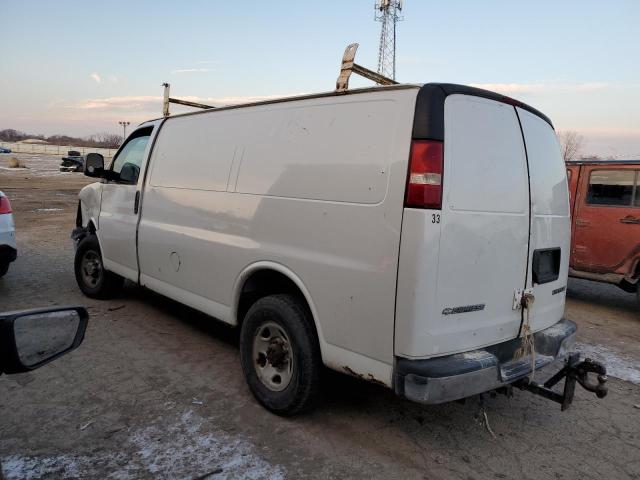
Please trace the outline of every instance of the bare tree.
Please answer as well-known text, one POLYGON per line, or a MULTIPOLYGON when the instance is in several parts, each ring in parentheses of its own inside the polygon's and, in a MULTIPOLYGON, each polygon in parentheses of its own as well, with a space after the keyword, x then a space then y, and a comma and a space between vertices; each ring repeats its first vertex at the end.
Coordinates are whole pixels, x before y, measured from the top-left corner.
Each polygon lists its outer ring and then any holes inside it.
POLYGON ((561 147, 563 158, 565 162, 577 159, 584 142, 583 136, 574 131, 567 130, 558 132, 558 137, 561 147))

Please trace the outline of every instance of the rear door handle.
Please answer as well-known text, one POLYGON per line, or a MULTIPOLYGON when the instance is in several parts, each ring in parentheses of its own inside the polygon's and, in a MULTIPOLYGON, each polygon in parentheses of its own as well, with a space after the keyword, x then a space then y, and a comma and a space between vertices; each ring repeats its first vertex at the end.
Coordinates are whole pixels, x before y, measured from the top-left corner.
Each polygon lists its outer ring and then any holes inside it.
POLYGON ((576 219, 575 221, 575 225, 578 226, 586 226, 590 224, 591 223, 585 220, 580 219, 576 219))
POLYGON ((134 214, 138 214, 140 195, 140 191, 136 191, 135 199, 134 204, 134 214))
POLYGON ((620 219, 620 223, 627 224, 640 224, 640 219, 636 217, 630 215, 620 219))

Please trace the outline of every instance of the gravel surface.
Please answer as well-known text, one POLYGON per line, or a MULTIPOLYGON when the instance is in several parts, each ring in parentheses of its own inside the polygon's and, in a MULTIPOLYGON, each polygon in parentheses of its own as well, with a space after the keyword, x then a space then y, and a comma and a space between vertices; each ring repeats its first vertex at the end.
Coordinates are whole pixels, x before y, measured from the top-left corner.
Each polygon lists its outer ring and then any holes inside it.
POLYGON ((78 350, 32 373, 0 377, 0 459, 5 478, 250 478, 517 479, 640 478, 640 385, 631 382, 640 368, 640 311, 634 296, 607 285, 571 280, 568 287, 567 316, 579 324, 579 340, 591 354, 613 361, 621 379, 609 379, 610 396, 601 401, 578 387, 573 407, 563 414, 556 404, 517 390, 512 397, 486 398, 485 409, 494 438, 484 423, 478 400, 435 406, 422 406, 400 399, 384 388, 338 374, 327 373, 318 407, 311 413, 287 420, 268 413, 255 402, 244 383, 239 363, 236 332, 206 316, 129 283, 119 298, 108 301, 93 301, 80 294, 73 275, 73 248, 69 235, 74 225, 78 190, 91 180, 81 174, 59 174, 54 168, 57 157, 21 156, 30 170, 15 172, 0 169, 0 187, 13 201, 20 257, 0 283, 0 310, 69 304, 87 305, 91 317, 85 341, 78 350))

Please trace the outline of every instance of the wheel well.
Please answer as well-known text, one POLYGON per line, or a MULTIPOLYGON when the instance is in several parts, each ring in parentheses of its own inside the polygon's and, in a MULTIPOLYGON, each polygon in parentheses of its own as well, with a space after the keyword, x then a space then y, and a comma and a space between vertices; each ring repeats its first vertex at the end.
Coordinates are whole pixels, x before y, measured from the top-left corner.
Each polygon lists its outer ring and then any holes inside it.
MULTIPOLYGON (((82 202, 83 201, 79 201, 78 204, 76 216, 76 227, 83 228, 82 202)), ((94 235, 96 231, 95 225, 92 220, 89 220, 86 227, 83 229, 94 235)))
POLYGON ((239 326, 241 325, 247 312, 254 303, 261 298, 269 295, 286 293, 298 297, 307 309, 311 316, 311 311, 303 293, 293 280, 282 273, 268 269, 263 269, 255 272, 244 282, 239 298, 236 317, 239 326))
POLYGON ((640 260, 637 260, 633 269, 633 275, 624 278, 618 285, 622 289, 629 293, 635 293, 640 287, 640 260))

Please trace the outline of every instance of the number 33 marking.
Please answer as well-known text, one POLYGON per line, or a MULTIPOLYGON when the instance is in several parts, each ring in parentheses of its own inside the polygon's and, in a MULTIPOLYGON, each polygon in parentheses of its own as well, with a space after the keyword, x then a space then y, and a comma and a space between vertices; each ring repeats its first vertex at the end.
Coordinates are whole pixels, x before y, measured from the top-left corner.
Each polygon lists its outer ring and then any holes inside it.
POLYGON ((440 223, 440 214, 434 214, 436 213, 432 214, 432 223, 440 223))

